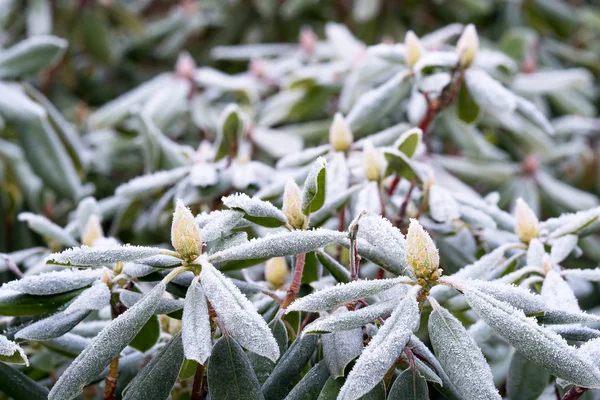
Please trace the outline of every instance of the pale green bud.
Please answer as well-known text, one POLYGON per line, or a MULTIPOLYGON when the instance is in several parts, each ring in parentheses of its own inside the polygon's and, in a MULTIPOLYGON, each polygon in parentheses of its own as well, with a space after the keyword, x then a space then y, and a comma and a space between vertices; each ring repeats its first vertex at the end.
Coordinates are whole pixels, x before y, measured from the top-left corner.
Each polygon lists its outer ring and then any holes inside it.
POLYGON ((101 225, 100 221, 97 215, 92 214, 88 219, 82 234, 81 239, 82 244, 91 247, 96 240, 104 237, 103 229, 101 225))
POLYGON ((464 30, 457 43, 456 50, 460 61, 460 65, 464 68, 468 68, 473 62, 476 56, 479 46, 479 41, 477 32, 475 27, 473 24, 469 24, 464 30))
POLYGON ((406 259, 409 265, 413 270, 417 278, 425 279, 426 281, 435 280, 439 277, 439 256, 438 251, 432 239, 416 219, 411 219, 407 235, 406 254, 406 259))
POLYGON ((289 272, 286 260, 284 257, 276 257, 268 260, 266 263, 264 272, 266 281, 275 287, 279 287, 283 285, 287 280, 289 272))
POLYGON ((172 244, 175 249, 184 260, 190 262, 197 258, 202 252, 202 242, 200 230, 191 211, 185 206, 182 200, 178 200, 176 206, 173 218, 171 233, 171 238, 172 244))
POLYGON ((363 148, 363 167, 366 179, 370 181, 378 181, 381 179, 382 167, 382 158, 381 154, 378 149, 374 147, 370 141, 367 141, 363 148))
POLYGON ((348 124, 347 123, 342 114, 338 112, 335 114, 334 119, 331 126, 330 125, 329 136, 330 144, 335 151, 345 152, 349 150, 353 142, 353 136, 348 124))
POLYGON ((421 57, 423 55, 424 51, 423 47, 418 37, 414 32, 409 30, 406 34, 404 39, 405 53, 405 59, 406 65, 411 69, 421 57))
POLYGON ((294 180, 291 177, 287 182, 284 190, 282 211, 287 217, 289 225, 296 229, 304 230, 308 225, 308 220, 302 211, 301 202, 302 204, 302 192, 294 180))
POLYGON ((520 198, 516 200, 515 215, 516 222, 515 233, 522 242, 528 243, 530 240, 539 236, 539 231, 538 226, 539 222, 537 217, 533 211, 524 200, 520 198))

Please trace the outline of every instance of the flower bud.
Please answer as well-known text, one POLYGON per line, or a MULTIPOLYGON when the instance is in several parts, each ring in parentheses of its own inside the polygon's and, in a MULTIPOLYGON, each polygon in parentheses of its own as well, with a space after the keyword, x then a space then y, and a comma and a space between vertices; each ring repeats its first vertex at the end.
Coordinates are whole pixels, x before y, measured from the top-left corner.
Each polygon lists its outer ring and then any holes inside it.
POLYGON ((521 241, 527 243, 532 239, 539 236, 538 223, 538 219, 535 214, 523 199, 519 198, 516 202, 515 215, 516 223, 515 232, 521 241))
POLYGON ((414 32, 409 30, 406 34, 404 42, 405 50, 405 59, 406 65, 411 69, 421 57, 423 55, 424 51, 423 47, 419 39, 414 32))
POLYGON ((416 277, 428 281, 437 279, 440 274, 439 269, 439 256, 438 251, 432 239, 416 219, 411 219, 407 235, 406 254, 406 260, 415 273, 416 277))
POLYGON ((310 27, 303 27, 300 33, 300 41, 299 39, 301 49, 307 54, 314 54, 315 50, 318 43, 318 38, 314 32, 310 27))
POLYGON ((478 49, 479 45, 479 41, 476 29, 473 24, 469 24, 464 30, 457 43, 456 50, 460 61, 460 65, 464 68, 468 68, 473 62, 476 56, 478 49))
POLYGON ((178 200, 176 206, 173 218, 171 233, 171 238, 172 244, 175 249, 184 260, 190 262, 196 259, 202 252, 202 242, 200 230, 191 211, 185 206, 182 200, 178 200))
POLYGON ((349 150, 353 142, 353 136, 351 131, 347 123, 342 114, 338 112, 335 114, 334 119, 329 131, 329 139, 331 145, 335 151, 345 152, 349 150))
POLYGON ((82 233, 81 238, 81 243, 89 247, 93 246, 96 240, 104 237, 103 230, 99 219, 97 215, 93 214, 88 218, 88 220, 82 233))
POLYGON ((301 206, 302 198, 302 192, 294 180, 291 177, 287 182, 284 190, 282 211, 286 216, 290 225, 294 228, 304 230, 308 225, 308 218, 303 214, 301 206))
POLYGON ((370 181, 380 181, 381 177, 382 167, 382 158, 379 150, 374 147, 370 141, 367 141, 364 146, 363 151, 363 167, 366 179, 370 181))
POLYGON ((266 263, 264 272, 266 281, 275 287, 279 287, 284 284, 287 280, 289 272, 286 261, 284 257, 276 257, 268 260, 266 263))
POLYGON ((184 51, 179 54, 176 64, 175 68, 176 74, 184 78, 189 79, 193 79, 195 73, 196 65, 194 60, 189 53, 184 51))

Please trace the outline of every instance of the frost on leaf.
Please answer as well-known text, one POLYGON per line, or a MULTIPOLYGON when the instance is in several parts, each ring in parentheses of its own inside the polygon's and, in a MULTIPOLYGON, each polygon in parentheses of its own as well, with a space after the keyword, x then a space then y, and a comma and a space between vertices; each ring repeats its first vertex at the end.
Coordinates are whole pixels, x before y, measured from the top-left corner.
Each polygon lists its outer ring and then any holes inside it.
POLYGON ((11 281, 1 286, 0 292, 7 290, 17 291, 21 293, 36 295, 49 295, 62 293, 88 286, 101 277, 105 269, 84 270, 70 269, 45 273, 37 275, 30 275, 18 280, 11 281))
POLYGON ((189 167, 181 167, 166 171, 161 171, 148 175, 137 177, 126 183, 116 188, 115 195, 118 196, 133 198, 139 198, 153 193, 163 188, 163 187, 173 185, 189 173, 189 167))
POLYGON ((544 280, 541 291, 541 295, 548 306, 559 310, 577 313, 581 311, 574 293, 569 284, 563 279, 558 271, 553 269, 548 271, 544 280))
POLYGON ((327 162, 323 157, 319 157, 315 162, 309 172, 304 184, 302 192, 302 200, 301 204, 302 210, 305 215, 308 215, 312 212, 318 211, 324 204, 326 196, 326 184, 327 162))
MULTIPOLYGON (((162 297, 159 301, 154 313, 158 315, 163 314, 169 314, 182 309, 184 305, 184 301, 177 299, 166 298, 162 297)), ((129 290, 125 290, 120 293, 120 300, 126 307, 131 308, 137 303, 144 298, 143 294, 135 292, 129 290)))
POLYGON ((218 210, 207 214, 206 213, 198 215, 196 219, 201 228, 201 236, 205 242, 210 242, 230 234, 233 229, 239 227, 240 223, 244 215, 242 212, 231 210, 218 210))
POLYGON ((99 310, 106 306, 110 305, 110 300, 111 292, 107 285, 99 281, 97 281, 94 285, 81 293, 67 308, 64 312, 66 314, 70 314, 77 311, 99 310))
POLYGON ((271 331, 262 317, 257 311, 253 303, 248 300, 239 290, 234 283, 205 260, 201 260, 202 266, 200 281, 206 296, 215 310, 228 333, 247 349, 257 354, 268 358, 274 362, 279 358, 279 348, 271 331))
POLYGON ((50 239, 55 240, 63 246, 76 246, 79 244, 66 230, 52 222, 44 216, 27 212, 19 213, 18 219, 27 223, 29 228, 41 235, 50 239))
POLYGON ((47 262, 61 265, 84 266, 95 266, 110 265, 120 261, 133 261, 162 254, 163 249, 151 247, 124 245, 89 247, 85 246, 69 249, 59 253, 54 253, 48 256, 47 262))
POLYGON ((283 212, 269 202, 260 199, 256 197, 252 198, 245 194, 237 194, 222 198, 223 204, 231 209, 244 213, 244 218, 259 225, 269 227, 277 227, 285 225, 287 219, 283 212))
MULTIPOLYGON (((355 328, 355 329, 330 333, 322 336, 321 340, 323 347, 323 356, 331 375, 335 378, 343 377, 346 366, 354 359, 360 355, 363 349, 363 337, 361 328, 355 328)), ((346 308, 338 310, 338 312, 347 312, 346 308)))
POLYGON ((193 360, 203 365, 210 355, 212 347, 211 330, 207 301, 202 287, 195 277, 189 287, 186 295, 182 320, 182 335, 184 351, 186 359, 193 360))
POLYGON ((84 310, 82 311, 78 311, 68 314, 60 311, 45 318, 39 320, 27 326, 16 333, 15 338, 26 340, 46 340, 59 337, 70 331, 75 326, 81 322, 91 312, 88 310, 84 310))
POLYGON ((553 241, 552 244, 550 256, 552 262, 556 264, 561 262, 568 257, 568 255, 577 247, 578 237, 572 234, 563 236, 553 241))
POLYGON ((16 343, 7 339, 4 335, 0 335, 0 362, 15 364, 24 364, 29 367, 29 362, 27 357, 23 349, 16 343))
POLYGON ((331 332, 349 330, 361 327, 380 317, 390 314, 397 305, 397 300, 391 300, 380 302, 357 310, 346 313, 328 315, 317 319, 306 326, 301 334, 331 332))

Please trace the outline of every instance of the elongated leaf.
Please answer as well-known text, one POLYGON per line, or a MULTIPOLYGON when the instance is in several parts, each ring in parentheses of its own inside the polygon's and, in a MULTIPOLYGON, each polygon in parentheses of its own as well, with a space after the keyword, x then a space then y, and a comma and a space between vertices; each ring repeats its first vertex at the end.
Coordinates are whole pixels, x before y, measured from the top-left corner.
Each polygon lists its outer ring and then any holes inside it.
POLYGON ((200 276, 200 282, 207 298, 212 305, 229 334, 239 342, 242 346, 255 353, 269 358, 274 362, 280 357, 279 348, 271 331, 264 320, 258 313, 253 303, 249 301, 231 281, 209 263, 202 260, 202 270, 200 276))
POLYGON ((310 170, 308 175, 304 183, 304 186, 302 192, 302 201, 301 206, 304 214, 308 215, 312 212, 318 211, 322 207, 325 202, 326 192, 327 188, 326 183, 327 164, 324 158, 319 157, 315 162, 310 170))
POLYGON ((189 174, 189 167, 181 167, 166 171, 161 171, 150 174, 137 177, 128 182, 117 187, 114 195, 129 198, 140 198, 159 191, 165 187, 173 185, 189 174))
POLYGON ((431 216, 435 221, 442 222, 450 221, 460 217, 459 205, 450 193, 438 185, 433 184, 429 190, 429 207, 431 216))
POLYGON ((37 73, 42 69, 50 66, 56 62, 62 55, 66 49, 68 44, 66 40, 53 36, 35 36, 28 39, 24 40, 0 53, 0 78, 15 78, 37 73))
POLYGON ((262 392, 266 400, 281 400, 288 394, 293 386, 294 381, 301 372, 310 359, 317 345, 318 337, 313 335, 298 338, 294 341, 280 359, 272 373, 262 386, 262 392))
POLYGON ((196 219, 201 229, 201 236, 204 242, 210 242, 230 234, 233 228, 240 227, 244 214, 241 212, 230 210, 219 210, 211 212, 210 214, 199 214, 196 219))
POLYGON ((46 400, 48 395, 48 390, 18 370, 6 364, 0 362, 0 390, 5 394, 15 399, 40 400, 46 400))
POLYGON ((229 104, 223 111, 220 117, 219 126, 215 147, 216 149, 214 159, 218 160, 228 155, 231 150, 231 147, 239 140, 245 129, 242 113, 239 107, 234 104, 229 104))
POLYGON ((193 279, 191 284, 188 289, 186 297, 182 320, 182 336, 185 355, 186 359, 195 361, 202 364, 207 360, 211 353, 212 345, 210 322, 207 301, 202 286, 198 283, 198 279, 193 279))
POLYGON ((568 345, 566 341, 558 335, 537 325, 534 319, 526 317, 523 312, 506 303, 500 301, 476 289, 468 288, 463 292, 469 304, 473 309, 484 321, 513 346, 525 357, 536 364, 541 365, 554 375, 584 387, 600 387, 600 371, 578 356, 576 349, 568 345))
POLYGON ((322 250, 315 251, 315 253, 319 261, 329 272, 338 282, 345 283, 349 282, 351 277, 348 269, 341 264, 334 258, 322 250))
POLYGON ((277 227, 285 225, 287 222, 287 218, 284 213, 269 202, 256 198, 251 198, 244 194, 237 194, 226 197, 222 199, 224 205, 234 210, 239 211, 244 213, 244 218, 259 225, 267 227, 277 227))
POLYGON ((20 364, 29 365, 28 359, 25 353, 21 347, 16 343, 7 339, 4 335, 0 335, 0 362, 15 364, 20 364))
POLYGON ((558 271, 554 270, 547 271, 547 273, 542 286, 541 295, 548 305, 554 309, 577 313, 577 312, 581 311, 574 293, 569 284, 563 279, 558 271))
POLYGON ((561 262, 568 257, 568 256, 575 248, 577 246, 578 238, 576 235, 565 235, 554 241, 552 245, 550 257, 552 262, 557 264, 561 262))
POLYGON ((48 256, 47 261, 61 265, 86 266, 97 266, 113 264, 120 261, 124 262, 137 260, 158 255, 164 250, 159 248, 126 245, 121 246, 108 246, 90 247, 84 246, 66 250, 60 253, 55 253, 48 256))
POLYGON ((27 212, 19 213, 18 219, 21 221, 26 222, 29 228, 46 238, 57 241, 60 244, 64 246, 78 246, 79 244, 66 230, 50 221, 46 217, 27 212))
POLYGON ((143 353, 149 351, 158 341, 160 337, 161 333, 161 328, 159 318, 155 315, 156 316, 151 316, 134 338, 133 338, 129 344, 129 346, 143 353))
POLYGON ((313 312, 327 310, 331 309, 349 302, 365 298, 391 288, 401 283, 408 283, 412 281, 404 276, 399 278, 370 280, 365 280, 353 281, 345 284, 341 283, 335 286, 321 290, 296 300, 287 308, 287 312, 298 311, 306 311, 313 312))
POLYGON ((83 288, 54 295, 41 296, 25 294, 13 291, 0 292, 0 315, 11 316, 34 315, 38 315, 57 310, 61 306, 82 292, 83 288))
POLYGON ((15 338, 26 340, 46 340, 59 337, 70 331, 73 327, 83 320, 90 312, 88 309, 83 311, 77 311, 70 314, 66 314, 61 311, 48 317, 35 322, 16 333, 15 338))
POLYGON ((175 383, 184 360, 184 353, 181 333, 177 332, 169 341, 136 376, 127 387, 124 392, 123 400, 150 399, 165 400, 169 397, 171 390, 175 383))
MULTIPOLYGON (((170 314, 176 311, 181 310, 184 306, 184 302, 178 299, 163 298, 159 300, 159 301, 154 313, 157 314, 170 314)), ((129 308, 133 307, 137 303, 145 297, 140 293, 135 292, 131 291, 125 290, 120 293, 120 299, 123 304, 129 308)))
POLYGON ((388 163, 385 174, 387 176, 394 174, 397 176, 410 180, 416 179, 418 182, 422 182, 421 176, 418 172, 414 162, 403 153, 394 149, 385 149, 383 152, 384 157, 388 163))
POLYGON ((330 315, 319 318, 307 325, 303 331, 303 334, 314 333, 323 333, 349 330, 362 327, 378 318, 390 314, 398 303, 394 300, 389 301, 381 302, 347 313, 330 315))
MULTIPOLYGON (((324 359, 332 377, 343 377, 346 366, 353 360, 360 355, 363 349, 362 328, 357 328, 350 330, 335 332, 323 335, 321 339, 323 348, 324 359)), ((338 313, 349 313, 345 308, 340 308, 334 315, 338 313)))
POLYGON ((595 269, 568 269, 561 272, 565 277, 569 277, 591 281, 596 281, 596 282, 600 281, 600 267, 595 269))
POLYGON ((328 368, 325 361, 321 361, 308 371, 300 381, 285 398, 287 400, 318 400, 319 396, 324 386, 330 375, 328 368))
POLYGON ((558 334, 567 340, 577 341, 581 341, 583 342, 598 338, 600 338, 600 331, 598 330, 575 324, 570 325, 554 325, 548 326, 548 330, 549 329, 558 334))
POLYGON ((91 287, 82 292, 69 306, 64 312, 66 314, 70 314, 77 311, 95 310, 99 310, 110 304, 110 290, 106 284, 98 282, 91 287))
MULTIPOLYGON (((258 355, 255 353, 249 352, 248 357, 258 380, 261 385, 266 381, 274 369, 276 364, 268 358, 258 355)), ((288 333, 285 324, 280 320, 273 320, 269 323, 269 327, 273 333, 279 347, 280 354, 284 354, 288 348, 288 333)))
POLYGON ((466 85, 462 85, 459 91, 458 95, 457 106, 458 116, 464 123, 470 124, 476 121, 479 114, 480 109, 478 105, 473 98, 469 90, 466 85))
POLYGON ((396 379, 389 392, 387 399, 390 400, 429 400, 429 394, 426 380, 415 370, 409 368, 402 372, 396 379))
POLYGON ((49 400, 66 400, 75 398, 82 390, 84 386, 96 378, 103 370, 133 339, 153 314, 165 290, 165 284, 159 283, 138 303, 116 319, 98 334, 86 349, 76 358, 62 375, 52 389, 48 397, 49 400))
POLYGON ((500 115, 513 112, 517 106, 516 96, 511 92, 505 88, 497 81, 490 77, 485 71, 478 69, 468 69, 465 74, 465 82, 473 99, 483 110, 500 115))
POLYGON ((508 373, 507 382, 507 393, 510 399, 519 400, 537 400, 547 386, 550 380, 550 374, 544 369, 525 358, 519 352, 515 352, 512 357, 508 373))
POLYGON ((22 293, 34 295, 50 295, 68 292, 77 289, 88 286, 101 277, 106 269, 84 270, 69 269, 67 270, 50 272, 37 275, 29 275, 24 278, 6 283, 1 287, 0 291, 16 291, 22 293))
POLYGON ((48 340, 41 342, 41 344, 55 352, 64 355, 68 357, 73 358, 77 357, 89 344, 90 340, 79 335, 72 333, 68 333, 58 338, 48 340))
POLYGON ((419 325, 419 309, 416 299, 417 288, 409 292, 398 304, 386 322, 364 350, 352 369, 338 396, 338 400, 355 400, 366 394, 378 384, 400 356, 412 333, 419 325))
POLYGON ((428 328, 431 342, 437 358, 454 385, 464 398, 473 399, 502 399, 495 387, 491 371, 476 343, 460 322, 430 296, 429 301, 433 309, 430 315, 428 328))

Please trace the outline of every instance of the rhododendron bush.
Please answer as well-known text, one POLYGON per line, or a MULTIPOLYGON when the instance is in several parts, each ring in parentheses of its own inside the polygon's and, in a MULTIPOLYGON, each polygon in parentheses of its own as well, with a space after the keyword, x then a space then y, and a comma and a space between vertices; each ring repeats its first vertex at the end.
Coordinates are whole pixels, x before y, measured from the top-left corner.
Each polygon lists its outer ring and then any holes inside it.
POLYGON ((600 398, 600 144, 597 77, 600 72, 600 9, 591 2, 550 0, 433 2, 270 0, 244 1, 5 1, 0 1, 0 171, 2 219, 0 253, 0 399, 346 400, 457 399, 566 400, 600 398))

